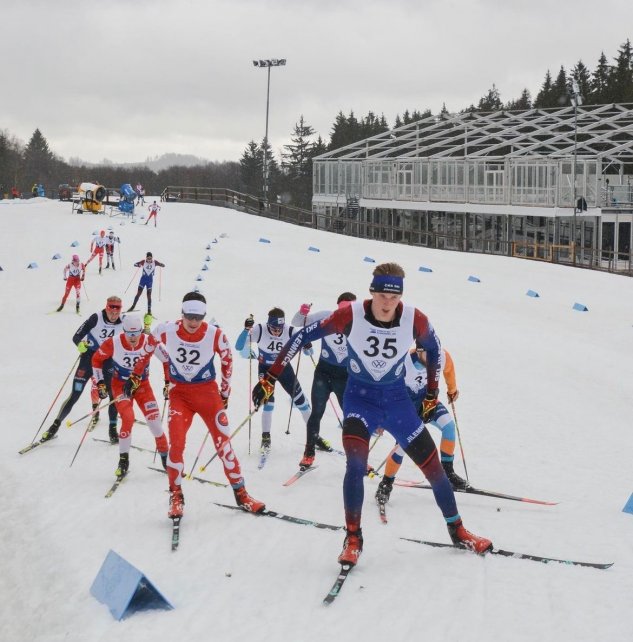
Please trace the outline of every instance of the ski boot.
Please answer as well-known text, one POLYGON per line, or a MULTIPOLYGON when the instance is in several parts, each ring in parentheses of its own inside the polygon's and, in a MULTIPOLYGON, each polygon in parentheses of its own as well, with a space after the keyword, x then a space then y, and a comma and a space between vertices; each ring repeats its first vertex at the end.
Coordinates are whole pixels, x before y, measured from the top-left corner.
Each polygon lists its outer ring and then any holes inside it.
POLYGON ((109 262, 108 262, 105 267, 105 269, 109 269, 110 267, 110 266, 109 262))
POLYGON ((98 272, 99 275, 103 274, 102 273, 102 268, 100 265, 98 272))
POLYGON ((109 426, 109 439, 111 444, 115 444, 119 443, 119 438, 116 424, 113 424, 109 426))
POLYGON ((466 530, 460 518, 457 522, 447 524, 448 530, 452 541, 456 546, 470 550, 479 554, 484 554, 494 546, 489 539, 475 535, 466 530))
POLYGON ((115 472, 115 477, 120 478, 127 474, 129 467, 129 453, 122 453, 121 452, 117 470, 115 472))
POLYGON ((58 312, 63 310, 62 309, 64 308, 64 303, 61 303, 59 307, 55 310, 58 312))
POLYGON ((62 422, 58 419, 55 419, 52 425, 48 429, 48 430, 43 433, 40 441, 45 442, 51 440, 56 434, 62 422))
POLYGON ((328 452, 332 452, 333 450, 329 441, 326 440, 319 436, 317 439, 315 444, 316 448, 322 451, 328 452))
POLYGON ((263 432, 262 435, 260 450, 262 454, 270 452, 271 448, 271 434, 268 432, 263 432))
POLYGON ((185 502, 184 497, 182 491, 180 487, 175 490, 170 490, 170 503, 169 508, 168 515, 169 519, 180 518, 183 516, 183 510, 185 502))
POLYGON ((303 457, 299 464, 300 469, 305 470, 312 466, 314 462, 315 458, 315 447, 311 445, 306 445, 303 457))
POLYGON ((462 490, 467 489, 471 487, 469 483, 454 472, 453 465, 453 461, 442 461, 441 463, 444 470, 450 482, 453 489, 458 489, 462 490))
POLYGON ((253 498, 248 494, 244 486, 239 487, 241 488, 234 489, 234 493, 237 505, 249 512, 256 513, 260 513, 266 508, 264 503, 253 498))
POLYGON ((389 500, 393 487, 394 479, 396 478, 384 476, 380 482, 377 490, 375 496, 376 499, 379 504, 386 504, 389 500))
POLYGON ((76 304, 76 313, 79 314, 80 312, 80 304, 78 301, 76 304))
POLYGON ((362 529, 358 529, 357 531, 351 532, 347 529, 347 534, 344 541, 343 550, 339 556, 337 561, 341 564, 355 566, 362 551, 363 545, 362 529))

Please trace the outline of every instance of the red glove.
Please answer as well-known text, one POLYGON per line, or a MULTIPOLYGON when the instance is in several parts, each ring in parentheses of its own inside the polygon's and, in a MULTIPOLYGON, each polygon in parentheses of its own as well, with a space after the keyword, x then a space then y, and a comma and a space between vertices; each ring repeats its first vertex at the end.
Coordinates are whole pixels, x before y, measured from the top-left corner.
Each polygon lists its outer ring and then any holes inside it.
POLYGON ((303 316, 307 316, 310 312, 311 306, 311 304, 303 303, 300 307, 299 313, 303 316))
POLYGON ((459 395, 459 390, 455 390, 454 392, 449 392, 447 393, 448 399, 450 403, 454 403, 458 399, 459 395))

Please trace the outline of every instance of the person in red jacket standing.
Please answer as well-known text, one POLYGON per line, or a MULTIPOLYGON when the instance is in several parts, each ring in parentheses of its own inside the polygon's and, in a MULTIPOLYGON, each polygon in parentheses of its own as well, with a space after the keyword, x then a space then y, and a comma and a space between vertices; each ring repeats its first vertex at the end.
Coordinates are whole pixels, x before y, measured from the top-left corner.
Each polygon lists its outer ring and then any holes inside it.
POLYGON ((85 265, 80 260, 78 255, 74 254, 70 263, 66 265, 63 271, 63 278, 66 283, 65 290, 60 306, 57 308, 57 312, 62 310, 72 288, 75 287, 76 297, 76 312, 80 313, 80 297, 81 283, 84 279, 85 275, 85 265))
POLYGON ((203 321, 206 314, 206 298, 198 292, 189 292, 184 296, 182 304, 182 320, 157 325, 145 350, 145 357, 138 361, 125 386, 127 396, 133 395, 140 385, 142 374, 145 370, 153 352, 158 349, 165 358, 164 366, 170 406, 168 427, 170 447, 167 461, 170 495, 169 518, 175 519, 183 516, 184 499, 181 487, 184 467, 183 456, 187 434, 195 414, 199 414, 207 427, 224 468, 224 472, 234 492, 237 505, 248 511, 257 513, 265 510, 265 504, 251 497, 246 490, 239 462, 230 442, 229 421, 226 411, 231 390, 230 383, 232 372, 232 353, 226 336, 220 328, 203 321), (220 383, 216 382, 215 355, 220 358, 220 383))
MULTIPOLYGON (((114 369, 111 384, 112 392, 116 399, 122 396, 125 383, 128 379, 135 365, 145 355, 145 346, 149 338, 143 331, 143 323, 139 314, 125 314, 122 319, 123 332, 104 341, 92 357, 93 376, 97 383, 98 395, 102 399, 109 397, 103 374, 104 363, 111 359, 114 369)), ((156 441, 156 447, 164 466, 166 466, 168 443, 162 427, 158 405, 149 381, 149 370, 146 366, 139 377, 134 399, 141 410, 156 441)), ((115 403, 122 420, 119 436, 119 463, 115 475, 120 479, 127 474, 129 467, 129 453, 131 445, 131 434, 135 418, 132 399, 124 397, 115 403)))

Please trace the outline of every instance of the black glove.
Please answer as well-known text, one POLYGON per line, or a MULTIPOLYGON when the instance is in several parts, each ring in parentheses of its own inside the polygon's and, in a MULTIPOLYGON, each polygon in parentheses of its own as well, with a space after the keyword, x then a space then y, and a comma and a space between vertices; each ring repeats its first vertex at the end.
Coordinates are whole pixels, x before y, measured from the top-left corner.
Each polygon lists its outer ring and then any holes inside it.
POLYGON ((254 325, 254 320, 252 316, 251 316, 245 320, 244 324, 244 328, 248 330, 250 330, 254 325))
POLYGON ((100 399, 105 399, 109 397, 105 382, 102 380, 98 382, 97 383, 97 388, 98 394, 100 399))
POLYGON ((260 405, 268 400, 274 393, 274 386, 277 378, 267 373, 254 387, 252 393, 252 399, 255 409, 259 409, 260 405))
POLYGON ((428 390, 424 399, 422 403, 421 412, 421 416, 424 423, 430 421, 433 414, 434 413, 438 403, 438 398, 439 389, 433 390, 428 390))
POLYGON ((167 401, 169 397, 170 383, 167 379, 165 382, 163 390, 163 398, 167 401))
POLYGON ((126 397, 128 398, 132 398, 139 387, 141 383, 141 379, 137 374, 131 373, 127 381, 125 382, 123 390, 126 397))

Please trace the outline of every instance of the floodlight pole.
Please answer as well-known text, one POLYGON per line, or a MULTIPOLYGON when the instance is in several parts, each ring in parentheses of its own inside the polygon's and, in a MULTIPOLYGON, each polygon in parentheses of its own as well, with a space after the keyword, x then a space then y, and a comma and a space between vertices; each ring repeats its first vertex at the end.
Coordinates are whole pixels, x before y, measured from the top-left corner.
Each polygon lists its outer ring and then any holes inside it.
POLYGON ((287 59, 267 59, 263 60, 253 60, 253 65, 257 67, 263 67, 267 68, 267 87, 266 110, 266 118, 263 157, 263 182, 264 204, 267 209, 268 206, 268 193, 269 187, 268 174, 268 157, 267 153, 268 149, 269 108, 270 84, 270 77, 271 67, 285 66, 287 59))
POLYGON ((582 104, 582 99, 579 92, 579 87, 575 78, 572 82, 572 99, 574 110, 574 143, 573 166, 572 172, 573 176, 573 229, 572 233, 573 243, 573 264, 576 265, 576 236, 577 214, 577 190, 576 186, 577 166, 577 111, 579 104, 582 104))

